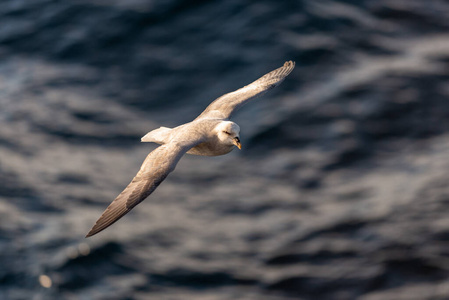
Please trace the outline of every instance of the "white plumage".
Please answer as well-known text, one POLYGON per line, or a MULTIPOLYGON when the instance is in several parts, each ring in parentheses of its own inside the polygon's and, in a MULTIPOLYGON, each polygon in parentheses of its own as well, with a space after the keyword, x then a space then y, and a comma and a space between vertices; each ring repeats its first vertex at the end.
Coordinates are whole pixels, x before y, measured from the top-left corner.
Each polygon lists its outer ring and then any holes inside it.
POLYGON ((290 74, 296 64, 289 60, 281 67, 267 74, 250 84, 238 90, 224 95, 215 100, 193 121, 174 128, 161 127, 146 134, 140 141, 145 142, 153 142, 161 145, 150 153, 144 161, 139 171, 130 183, 107 208, 86 236, 91 236, 103 230, 121 218, 134 207, 150 195, 175 167, 182 156, 186 153, 195 155, 214 156, 227 154, 235 147, 241 148, 239 133, 240 129, 237 124, 229 120, 234 112, 252 99, 262 94, 280 84, 286 76, 290 74))

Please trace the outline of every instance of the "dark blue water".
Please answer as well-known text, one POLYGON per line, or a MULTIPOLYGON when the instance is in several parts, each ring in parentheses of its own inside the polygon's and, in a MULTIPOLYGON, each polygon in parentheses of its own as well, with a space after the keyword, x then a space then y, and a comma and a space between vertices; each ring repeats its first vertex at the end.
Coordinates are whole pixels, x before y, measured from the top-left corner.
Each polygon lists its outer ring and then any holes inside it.
POLYGON ((215 299, 364 299, 446 299, 448 294, 449 186, 449 2, 441 0, 311 1, 91 1, 7 0, 0 5, 0 299, 215 299), (219 158, 185 156, 175 170, 152 196, 112 227, 88 240, 83 238, 104 209, 129 182, 153 145, 139 143, 141 135, 160 126, 175 126, 194 119, 213 99, 243 86, 283 64, 287 59, 296 61, 296 70, 278 87, 242 109, 233 120, 240 125, 243 149, 219 158))

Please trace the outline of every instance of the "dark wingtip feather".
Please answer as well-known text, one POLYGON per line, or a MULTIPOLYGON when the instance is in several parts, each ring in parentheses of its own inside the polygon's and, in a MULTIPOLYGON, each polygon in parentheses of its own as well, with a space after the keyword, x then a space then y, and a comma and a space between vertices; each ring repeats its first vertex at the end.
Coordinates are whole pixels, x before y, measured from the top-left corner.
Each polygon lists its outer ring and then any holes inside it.
POLYGON ((86 235, 85 238, 91 237, 92 236, 98 233, 106 228, 107 226, 102 228, 98 226, 98 220, 97 222, 86 235))
POLYGON ((116 222, 131 210, 127 209, 125 205, 116 205, 121 203, 118 201, 124 199, 118 199, 112 202, 111 204, 105 211, 85 237, 87 238, 96 234, 100 232, 110 226, 116 222))
POLYGON ((129 197, 128 191, 133 187, 132 182, 106 209, 91 229, 86 236, 86 238, 94 235, 100 232, 113 224, 129 212, 132 209, 126 208, 126 201, 129 197))
POLYGON ((108 224, 106 227, 105 224, 99 224, 99 219, 96 223, 87 234, 85 237, 86 238, 90 237, 100 232, 105 229, 109 226, 112 224, 108 224))

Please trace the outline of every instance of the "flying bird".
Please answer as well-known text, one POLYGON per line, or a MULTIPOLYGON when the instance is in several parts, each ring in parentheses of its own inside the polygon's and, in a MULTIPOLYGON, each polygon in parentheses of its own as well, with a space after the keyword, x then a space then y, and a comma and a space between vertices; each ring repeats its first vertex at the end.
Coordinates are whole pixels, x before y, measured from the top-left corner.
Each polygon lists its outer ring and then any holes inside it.
POLYGON ((173 170, 178 162, 185 153, 206 156, 217 156, 227 154, 237 146, 241 150, 241 145, 239 133, 240 129, 238 125, 230 120, 233 113, 246 103, 280 84, 291 72, 295 66, 294 61, 286 61, 283 66, 270 72, 248 85, 233 92, 228 93, 218 98, 209 105, 197 118, 190 122, 174 128, 161 127, 150 132, 141 138, 141 142, 153 142, 161 145, 147 156, 138 172, 131 182, 106 209, 86 236, 89 237, 98 233, 113 224, 150 195, 173 170))

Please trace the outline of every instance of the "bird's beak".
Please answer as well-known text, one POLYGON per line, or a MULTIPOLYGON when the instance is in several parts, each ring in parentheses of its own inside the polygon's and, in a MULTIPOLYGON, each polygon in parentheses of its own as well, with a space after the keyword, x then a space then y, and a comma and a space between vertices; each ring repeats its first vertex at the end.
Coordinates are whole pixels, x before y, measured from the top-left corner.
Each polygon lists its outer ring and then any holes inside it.
POLYGON ((239 148, 241 151, 241 145, 239 137, 235 137, 233 140, 233 144, 239 148))

